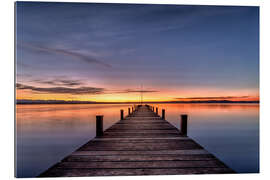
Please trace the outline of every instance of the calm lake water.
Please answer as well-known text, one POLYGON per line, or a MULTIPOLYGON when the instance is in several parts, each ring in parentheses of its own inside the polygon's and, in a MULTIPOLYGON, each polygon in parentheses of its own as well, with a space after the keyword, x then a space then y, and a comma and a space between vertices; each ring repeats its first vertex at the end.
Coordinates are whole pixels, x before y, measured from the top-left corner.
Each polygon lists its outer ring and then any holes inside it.
MULTIPOLYGON (((83 105, 79 104, 75 105, 68 104, 64 105, 17 105, 16 112, 17 144, 16 171, 17 177, 31 177, 36 176, 47 169, 54 164, 59 161, 95 136, 95 116, 99 114, 104 115, 104 128, 106 129, 119 120, 120 113, 120 109, 124 109, 125 113, 130 105, 95 105, 91 104, 83 105)), ((189 114, 188 127, 188 135, 199 143, 207 150, 212 153, 235 171, 241 173, 252 173, 259 172, 259 104, 154 104, 154 106, 159 107, 159 113, 162 109, 166 109, 166 119, 178 129, 180 125, 180 114, 189 114)))

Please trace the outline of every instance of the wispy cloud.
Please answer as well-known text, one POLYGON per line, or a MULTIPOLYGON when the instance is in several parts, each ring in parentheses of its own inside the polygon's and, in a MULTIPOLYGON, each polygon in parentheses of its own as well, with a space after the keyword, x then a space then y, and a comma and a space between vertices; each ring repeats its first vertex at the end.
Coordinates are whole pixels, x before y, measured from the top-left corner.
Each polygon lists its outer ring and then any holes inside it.
POLYGON ((37 45, 30 43, 18 43, 18 45, 31 50, 38 52, 44 52, 52 54, 53 53, 62 55, 76 58, 77 59, 81 60, 87 63, 92 63, 100 65, 108 68, 113 67, 109 64, 108 64, 89 55, 87 55, 77 52, 65 49, 62 49, 47 47, 39 45, 37 45))
POLYGON ((236 99, 241 99, 250 98, 250 96, 217 96, 215 97, 190 97, 176 98, 174 99, 181 100, 187 100, 185 99, 192 100, 221 100, 236 99))
POLYGON ((80 87, 76 88, 60 87, 45 87, 47 88, 42 87, 38 87, 17 83, 16 86, 17 89, 24 90, 31 90, 36 92, 47 93, 65 94, 72 94, 76 95, 85 94, 100 94, 104 93, 104 88, 90 87, 80 87))
POLYGON ((124 93, 151 93, 158 92, 160 91, 154 90, 139 90, 127 89, 121 92, 124 93))
POLYGON ((33 81, 36 82, 40 84, 44 84, 56 86, 79 86, 85 84, 79 81, 80 80, 75 80, 61 79, 45 80, 36 79, 36 80, 33 81))
POLYGON ((131 89, 125 89, 123 90, 109 90, 105 92, 108 94, 118 94, 133 93, 151 93, 160 92, 156 90, 145 90, 131 89))

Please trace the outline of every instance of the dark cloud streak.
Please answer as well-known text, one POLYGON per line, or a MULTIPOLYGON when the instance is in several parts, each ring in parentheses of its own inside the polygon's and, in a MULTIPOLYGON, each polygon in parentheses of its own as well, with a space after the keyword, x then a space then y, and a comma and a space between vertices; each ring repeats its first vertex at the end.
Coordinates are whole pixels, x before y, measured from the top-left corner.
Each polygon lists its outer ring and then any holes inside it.
POLYGON ((88 55, 85 55, 81 53, 75 52, 69 50, 53 48, 46 47, 38 45, 36 45, 29 43, 18 43, 18 45, 23 47, 26 48, 30 49, 34 51, 39 52, 54 53, 62 55, 76 58, 81 60, 87 63, 92 63, 100 65, 104 67, 110 68, 113 67, 109 64, 103 62, 95 58, 88 55))
POLYGON ((83 83, 79 81, 75 80, 65 80, 59 79, 56 79, 52 80, 35 80, 33 81, 41 84, 45 84, 57 86, 76 86, 83 85, 83 83))
POLYGON ((104 88, 88 87, 69 88, 65 87, 44 87, 46 88, 41 87, 37 87, 33 86, 25 85, 18 83, 17 82, 16 87, 17 89, 26 90, 30 90, 38 92, 50 93, 63 94, 71 94, 75 95, 86 94, 103 94, 104 92, 104 88))

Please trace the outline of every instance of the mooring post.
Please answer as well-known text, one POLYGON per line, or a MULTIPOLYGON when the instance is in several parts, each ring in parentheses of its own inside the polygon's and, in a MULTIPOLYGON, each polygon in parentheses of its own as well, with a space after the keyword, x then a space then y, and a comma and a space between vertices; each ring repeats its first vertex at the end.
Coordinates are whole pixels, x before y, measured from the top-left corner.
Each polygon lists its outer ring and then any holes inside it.
POLYGON ((165 119, 165 109, 162 109, 162 119, 166 120, 165 119))
POLYGON ((156 108, 156 113, 158 116, 158 108, 156 108))
POLYGON ((122 121, 124 118, 124 110, 122 109, 120 111, 120 115, 122 121))
POLYGON ((96 136, 99 137, 103 135, 103 115, 97 115, 96 118, 96 136))
POLYGON ((128 115, 130 115, 130 108, 128 108, 128 115))
POLYGON ((134 112, 134 108, 132 106, 132 114, 134 112))
POLYGON ((187 135, 187 123, 188 115, 184 114, 182 114, 181 117, 181 125, 180 130, 181 128, 181 132, 183 135, 187 135))

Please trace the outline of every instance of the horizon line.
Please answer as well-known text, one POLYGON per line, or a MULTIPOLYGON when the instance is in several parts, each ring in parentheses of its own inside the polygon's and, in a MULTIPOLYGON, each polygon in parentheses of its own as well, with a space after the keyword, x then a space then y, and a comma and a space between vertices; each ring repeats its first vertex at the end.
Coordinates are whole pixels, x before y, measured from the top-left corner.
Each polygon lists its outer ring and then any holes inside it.
POLYGON ((34 100, 20 99, 16 99, 16 104, 141 104, 150 103, 148 104, 167 103, 260 103, 260 101, 252 101, 244 100, 240 101, 224 100, 200 100, 182 101, 143 101, 145 102, 137 101, 125 101, 121 102, 113 101, 108 102, 96 101, 89 101, 71 100, 34 100))

